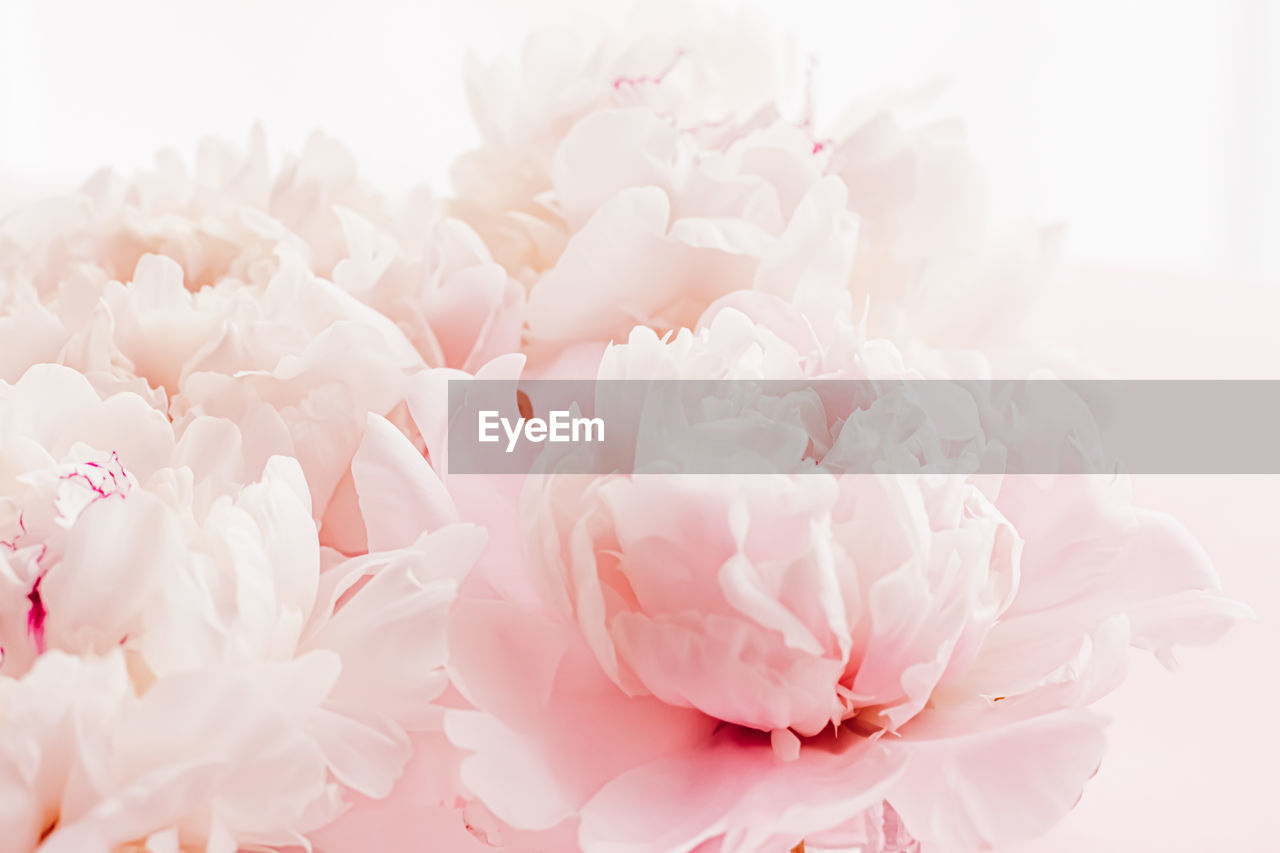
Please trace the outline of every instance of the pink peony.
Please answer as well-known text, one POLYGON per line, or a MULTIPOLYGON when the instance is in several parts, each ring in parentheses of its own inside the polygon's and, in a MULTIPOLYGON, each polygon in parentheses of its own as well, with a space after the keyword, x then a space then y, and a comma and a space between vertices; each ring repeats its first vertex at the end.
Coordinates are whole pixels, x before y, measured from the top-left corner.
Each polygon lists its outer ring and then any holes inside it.
MULTIPOLYGON (((1166 653, 1173 643, 1211 641, 1245 611, 1215 594, 1215 575, 1191 540, 1166 518, 1130 510, 1116 488, 1087 478, 974 480, 953 476, 873 476, 812 473, 787 476, 552 475, 528 479, 520 508, 522 533, 508 516, 489 518, 496 544, 519 536, 514 551, 534 582, 505 588, 480 574, 469 581, 450 624, 451 672, 476 710, 449 711, 446 730, 455 744, 476 754, 462 763, 462 783, 501 819, 520 829, 548 829, 576 819, 584 851, 778 850, 799 842, 854 837, 894 815, 913 838, 957 850, 1012 843, 1044 831, 1070 808, 1102 756, 1102 721, 1086 707, 1118 683, 1130 644, 1166 653)), ((600 378, 670 377, 673 364, 703 378, 804 375, 805 364, 823 364, 820 347, 803 357, 785 338, 726 307, 699 329, 662 342, 643 329, 605 355, 600 378)), ((857 377, 871 365, 893 370, 886 344, 871 342, 823 375, 857 377)), ((794 450, 800 456, 828 442, 816 433, 794 450)))
MULTIPOLYGON (((483 546, 484 532, 474 527, 444 523, 425 529, 417 518, 409 533, 393 515, 379 515, 368 526, 377 551, 350 560, 319 546, 305 479, 296 459, 274 456, 245 480, 241 433, 233 422, 202 416, 177 429, 141 397, 126 391, 102 397, 82 375, 56 364, 32 367, 16 385, 0 384, 0 691, 5 726, 0 738, 1 817, 16 851, 102 851, 154 838, 161 849, 236 850, 238 845, 295 843, 340 815, 345 791, 385 797, 412 754, 410 733, 438 734, 443 710, 432 703, 446 690, 444 624, 456 586, 483 546)), ((407 441, 384 421, 373 421, 356 466, 356 489, 378 494, 378 468, 363 463, 385 442, 407 441)))
POLYGON ((855 100, 831 126, 819 126, 807 80, 796 74, 792 48, 761 22, 747 16, 660 3, 661 12, 638 5, 624 27, 604 34, 541 33, 530 39, 519 59, 470 68, 469 92, 484 144, 454 163, 455 211, 479 230, 503 265, 529 287, 529 352, 537 363, 546 350, 581 341, 620 342, 634 324, 665 330, 689 326, 715 297, 739 289, 787 290, 797 284, 808 261, 830 265, 840 254, 839 243, 801 243, 796 220, 799 202, 823 183, 837 182, 845 191, 823 193, 831 202, 806 214, 824 230, 854 235, 831 206, 845 208, 857 221, 857 253, 841 277, 873 334, 905 345, 990 346, 1010 339, 1052 252, 1056 232, 1024 219, 1006 221, 989 208, 987 179, 969 149, 962 122, 936 118, 935 92, 873 94, 855 100))
POLYGON ((303 463, 317 516, 322 518, 362 435, 366 412, 390 415, 403 399, 409 374, 425 365, 473 366, 519 346, 522 292, 489 257, 484 245, 460 222, 444 217, 439 202, 419 193, 399 212, 359 180, 351 156, 336 143, 316 135, 299 158, 272 175, 261 134, 255 134, 247 155, 212 140, 204 146, 193 175, 173 156, 161 156, 157 170, 127 183, 107 171, 88 183, 79 195, 27 208, 0 222, 0 331, 7 344, 0 356, 0 378, 14 381, 32 364, 56 361, 81 371, 102 391, 135 391, 180 424, 207 414, 236 421, 252 443, 244 449, 250 466, 261 466, 272 453, 294 456, 303 463))

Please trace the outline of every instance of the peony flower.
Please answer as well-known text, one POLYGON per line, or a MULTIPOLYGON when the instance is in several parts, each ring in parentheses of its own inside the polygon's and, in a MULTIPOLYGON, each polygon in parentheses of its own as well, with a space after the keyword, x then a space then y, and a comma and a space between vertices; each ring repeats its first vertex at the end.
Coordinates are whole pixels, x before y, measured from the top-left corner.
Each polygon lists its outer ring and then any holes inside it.
MULTIPOLYGON (((968 479, 953 475, 844 475, 812 472, 706 477, 683 474, 529 476, 515 529, 508 514, 488 519, 511 574, 533 575, 524 585, 472 575, 450 621, 450 672, 473 708, 448 711, 445 730, 456 745, 475 754, 462 762, 461 780, 497 817, 517 828, 541 831, 576 821, 583 851, 765 851, 894 835, 958 850, 1015 843, 1043 832, 1072 806, 1102 756, 1102 720, 1087 707, 1121 680, 1129 644, 1159 651, 1215 638, 1245 611, 1215 594, 1216 580, 1203 555, 1169 518, 1131 509, 1116 486, 1091 478, 968 479)), ((606 353, 599 378, 803 376, 816 367, 845 379, 896 367, 889 344, 860 344, 842 367, 818 345, 802 356, 788 339, 804 339, 779 311, 779 333, 729 307, 663 342, 644 329, 606 353)), ((808 442, 793 443, 793 469, 824 443, 825 416, 808 442)), ((765 447, 758 470, 770 471, 777 452, 765 447)))
POLYGON ((692 326, 712 302, 736 290, 755 290, 803 302, 815 286, 838 286, 849 274, 857 236, 854 218, 845 211, 846 188, 835 178, 822 179, 801 131, 785 127, 749 136, 722 151, 688 151, 687 139, 647 109, 635 108, 595 112, 575 125, 560 147, 552 180, 559 211, 572 235, 557 261, 532 284, 526 314, 526 350, 537 364, 571 346, 621 341, 637 324, 663 331, 692 326), (779 188, 756 161, 787 160, 782 170, 804 175, 795 185, 779 188))
POLYGON ((305 720, 324 713, 320 701, 337 668, 331 657, 316 655, 290 663, 260 664, 256 669, 191 672, 165 678, 140 695, 132 685, 125 654, 115 649, 100 657, 80 658, 56 651, 43 655, 22 679, 0 678, 0 710, 6 722, 0 737, 0 820, 6 851, 41 851, 45 853, 196 850, 234 853, 240 843, 290 845, 300 840, 299 831, 334 810, 334 795, 327 780, 325 755, 316 740, 304 731, 305 720))
POLYGON ((519 347, 521 294, 466 226, 442 216, 439 203, 418 193, 401 213, 359 181, 351 155, 329 139, 314 136, 300 158, 272 176, 260 132, 245 155, 215 141, 205 144, 193 175, 172 156, 161 156, 158 169, 128 184, 107 171, 90 181, 79 195, 22 210, 0 223, 0 333, 8 343, 0 357, 0 377, 13 382, 32 364, 55 361, 82 371, 101 391, 132 390, 180 423, 206 414, 234 420, 254 442, 245 452, 253 467, 279 453, 302 461, 318 519, 322 518, 360 440, 366 413, 392 414, 403 398, 409 374, 427 364, 466 366, 519 347))
MULTIPOLYGON (((453 209, 481 232, 499 260, 529 287, 531 352, 580 340, 622 341, 628 320, 664 331, 689 325, 714 298, 731 289, 761 288, 750 272, 760 262, 794 286, 802 267, 793 253, 782 266, 765 258, 804 195, 828 180, 845 187, 837 203, 857 218, 859 252, 843 277, 872 334, 909 346, 991 346, 1008 342, 1052 251, 1056 232, 1024 219, 1005 221, 990 210, 987 182, 957 120, 936 118, 935 91, 876 94, 857 99, 831 127, 820 128, 808 82, 795 73, 791 48, 765 25, 747 15, 637 6, 625 27, 605 33, 542 33, 530 38, 518 61, 503 60, 469 69, 469 95, 484 144, 455 163, 453 209)), ((817 245, 793 244, 803 255, 823 257, 817 245)))
POLYGON ((13 850, 107 850, 157 837, 162 849, 233 851, 240 845, 296 844, 340 815, 345 792, 385 797, 413 752, 409 734, 438 735, 442 710, 432 703, 446 690, 444 623, 457 584, 483 546, 482 530, 445 522, 429 527, 378 510, 381 447, 408 439, 374 415, 356 460, 356 490, 364 494, 372 552, 350 559, 320 547, 305 478, 296 460, 277 456, 246 478, 240 431, 232 422, 204 416, 178 427, 132 392, 100 395, 82 375, 60 365, 32 367, 16 385, 0 384, 0 629, 2 633, 0 775, 13 788, 0 799, 15 804, 13 838, 30 840, 13 850))
POLYGON ((655 112, 715 139, 750 121, 769 122, 778 103, 795 97, 797 87, 789 56, 777 48, 777 37, 766 22, 748 13, 728 14, 707 6, 664 2, 647 4, 616 28, 577 19, 564 28, 533 33, 518 55, 504 56, 489 64, 470 58, 464 73, 471 110, 484 144, 460 157, 453 166, 454 210, 476 228, 506 268, 523 278, 549 268, 564 247, 565 235, 551 192, 553 164, 562 141, 581 118, 597 110, 652 106, 655 112))

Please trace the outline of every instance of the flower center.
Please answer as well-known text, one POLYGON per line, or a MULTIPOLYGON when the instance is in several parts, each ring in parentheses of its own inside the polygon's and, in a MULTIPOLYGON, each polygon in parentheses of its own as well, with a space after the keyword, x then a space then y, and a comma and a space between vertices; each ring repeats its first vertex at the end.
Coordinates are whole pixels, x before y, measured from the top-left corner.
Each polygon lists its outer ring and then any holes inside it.
POLYGON ((0 523, 0 546, 17 576, 28 584, 26 632, 38 656, 46 650, 45 625, 48 613, 40 588, 49 568, 61 559, 67 534, 87 507, 98 501, 125 497, 135 484, 116 453, 112 452, 104 458, 58 466, 29 473, 18 478, 30 488, 16 506, 9 505, 11 522, 7 526, 0 523))

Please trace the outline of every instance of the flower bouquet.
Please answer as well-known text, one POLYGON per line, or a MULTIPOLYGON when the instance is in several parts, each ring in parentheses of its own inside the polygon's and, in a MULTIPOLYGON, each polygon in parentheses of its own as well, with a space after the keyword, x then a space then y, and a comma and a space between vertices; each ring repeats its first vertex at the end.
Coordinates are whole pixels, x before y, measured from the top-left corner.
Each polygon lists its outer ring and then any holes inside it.
POLYGON ((1071 809, 1104 755, 1103 720, 1090 706, 1122 681, 1131 646, 1169 660, 1175 645, 1209 643, 1248 611, 1219 595, 1208 559, 1174 519, 1133 506, 1123 476, 1025 471, 985 461, 965 474, 938 462, 957 435, 932 416, 905 423, 871 401, 820 391, 851 382, 1020 379, 1058 363, 1019 335, 1019 320, 1051 255, 1055 229, 995 217, 960 123, 931 116, 927 92, 856 101, 838 122, 818 124, 805 72, 753 17, 684 9, 674 20, 639 15, 619 32, 535 35, 517 58, 468 68, 467 87, 483 143, 453 164, 454 194, 384 197, 361 180, 351 154, 322 135, 275 168, 261 131, 243 149, 210 140, 190 167, 170 154, 131 181, 103 171, 76 193, 24 208, 0 224, 0 853, 233 853, 237 851, 611 853, 755 853, 997 850, 1043 833, 1071 809), (648 462, 538 444, 514 473, 463 466, 456 388, 499 387, 517 425, 547 412, 554 382, 603 387, 714 382, 730 396, 637 404, 668 440, 648 462), (870 435, 885 467, 850 466, 870 435))

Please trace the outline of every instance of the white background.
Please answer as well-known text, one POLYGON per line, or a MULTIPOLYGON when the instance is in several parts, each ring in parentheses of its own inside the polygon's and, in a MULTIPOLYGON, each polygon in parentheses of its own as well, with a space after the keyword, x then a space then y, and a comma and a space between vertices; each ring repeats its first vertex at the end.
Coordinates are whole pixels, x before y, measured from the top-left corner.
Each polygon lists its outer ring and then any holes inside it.
MULTIPOLYGON (((818 61, 821 100, 834 108, 842 96, 950 73, 979 149, 991 160, 999 188, 1039 213, 1071 221, 1069 259, 1254 277, 1280 274, 1280 10, 1274 0, 874 0, 766 0, 765 5, 818 61)), ((263 121, 275 146, 295 149, 312 129, 323 128, 350 145, 373 180, 388 188, 426 180, 443 191, 448 161, 474 141, 457 72, 467 50, 486 55, 515 44, 530 26, 574 14, 608 15, 610 3, 500 0, 406 2, 402 0, 223 0, 214 4, 163 0, 0 0, 0 184, 42 185, 76 183, 104 163, 130 169, 166 145, 188 154, 206 132, 245 140, 253 121, 263 121)))

